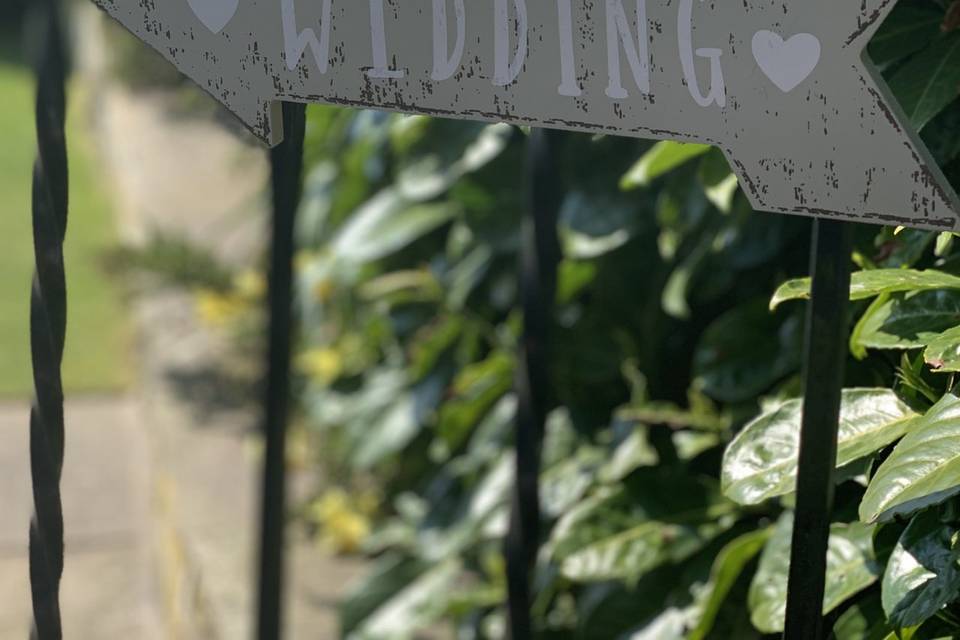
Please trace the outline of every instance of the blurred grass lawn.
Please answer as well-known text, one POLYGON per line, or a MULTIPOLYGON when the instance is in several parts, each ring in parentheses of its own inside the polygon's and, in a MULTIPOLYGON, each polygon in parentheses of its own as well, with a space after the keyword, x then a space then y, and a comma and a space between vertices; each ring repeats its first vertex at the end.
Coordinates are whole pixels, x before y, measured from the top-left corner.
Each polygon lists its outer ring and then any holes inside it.
MULTIPOLYGON (((69 222, 65 254, 68 283, 68 331, 64 367, 64 385, 68 392, 108 392, 123 389, 130 379, 132 370, 129 358, 130 332, 117 283, 110 280, 99 267, 100 257, 106 249, 115 244, 116 236, 107 197, 100 187, 89 132, 85 132, 75 90, 67 131, 70 157, 71 184, 69 222)), ((28 325, 29 299, 33 260, 30 208, 31 174, 35 148, 33 121, 33 84, 28 68, 0 58, 0 182, 0 328, 0 397, 27 397, 32 391, 28 325)))

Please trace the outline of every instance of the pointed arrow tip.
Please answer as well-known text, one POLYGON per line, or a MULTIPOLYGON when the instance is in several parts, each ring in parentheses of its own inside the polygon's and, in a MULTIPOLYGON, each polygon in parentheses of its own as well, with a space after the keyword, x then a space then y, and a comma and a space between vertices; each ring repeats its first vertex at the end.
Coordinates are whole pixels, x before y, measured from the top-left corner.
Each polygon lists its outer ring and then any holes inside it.
MULTIPOLYGON (((273 99, 274 89, 270 78, 262 73, 249 73, 250 61, 219 67, 209 59, 210 53, 198 59, 193 53, 175 44, 178 37, 187 38, 199 48, 201 39, 205 42, 208 51, 216 50, 215 41, 223 38, 229 45, 230 39, 201 19, 201 26, 178 27, 182 17, 190 11, 186 6, 178 8, 163 6, 164 18, 153 14, 158 9, 143 2, 108 0, 92 0, 100 9, 171 63, 183 74, 238 118, 254 136, 269 146, 275 146, 283 140, 283 128, 280 103, 273 99)), ((244 57, 235 50, 237 60, 244 57)), ((218 54, 225 58, 229 54, 218 54)))
POLYGON ((255 101, 249 111, 238 111, 234 109, 230 110, 240 121, 256 138, 269 147, 274 147, 282 142, 284 135, 282 111, 282 103, 274 100, 268 101, 255 101))

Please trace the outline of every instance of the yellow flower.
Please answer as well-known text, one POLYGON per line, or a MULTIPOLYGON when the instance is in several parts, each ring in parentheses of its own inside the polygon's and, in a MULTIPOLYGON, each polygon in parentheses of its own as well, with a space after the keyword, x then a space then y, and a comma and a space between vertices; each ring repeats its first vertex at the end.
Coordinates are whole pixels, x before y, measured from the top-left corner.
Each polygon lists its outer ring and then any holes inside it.
POLYGON ((247 270, 234 277, 233 286, 236 293, 243 298, 254 301, 262 299, 266 295, 267 289, 267 282, 265 276, 260 272, 253 270, 247 270))
POLYGON ((354 509, 352 499, 341 489, 336 488, 327 491, 311 505, 309 516, 320 528, 319 540, 324 546, 337 553, 357 553, 371 532, 371 524, 366 516, 354 509))
POLYGON ((246 306, 243 300, 232 294, 227 294, 205 289, 195 292, 195 302, 198 315, 203 322, 209 325, 219 327, 229 323, 244 312, 246 306))
POLYGON ((368 520, 359 514, 351 512, 344 512, 329 521, 323 529, 320 539, 322 545, 337 553, 349 554, 358 552, 370 533, 370 525, 368 520))
POLYGON ((338 351, 331 348, 315 348, 300 354, 297 359, 297 367, 304 374, 324 384, 329 384, 336 380, 341 374, 343 369, 343 361, 338 351))
POLYGON ((314 252, 305 250, 298 250, 294 256, 294 268, 297 273, 301 273, 307 269, 317 257, 317 256, 314 252))
POLYGON ((330 278, 323 278, 315 283, 313 287, 313 293, 317 300, 321 302, 328 302, 335 292, 335 287, 330 278))

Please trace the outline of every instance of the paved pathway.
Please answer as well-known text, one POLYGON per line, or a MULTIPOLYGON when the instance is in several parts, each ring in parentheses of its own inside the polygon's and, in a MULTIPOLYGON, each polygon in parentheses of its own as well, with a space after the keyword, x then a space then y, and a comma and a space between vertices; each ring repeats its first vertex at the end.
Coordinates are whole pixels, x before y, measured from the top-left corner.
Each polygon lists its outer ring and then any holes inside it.
MULTIPOLYGON (((63 495, 66 532, 66 563, 62 592, 62 609, 65 637, 78 639, 129 638, 152 640, 164 637, 151 561, 151 495, 146 434, 137 421, 138 408, 131 400, 98 398, 71 400, 67 406, 67 454, 64 470, 63 495)), ((28 407, 24 404, 0 405, 0 585, 0 638, 27 639, 31 617, 26 539, 32 509, 28 447, 28 407)))
MULTIPOLYGON (((165 616, 173 639, 230 640, 250 637, 255 601, 253 586, 259 507, 258 392, 249 385, 253 375, 231 359, 223 337, 198 325, 191 297, 183 292, 154 291, 139 297, 134 309, 141 332, 140 354, 141 388, 139 395, 141 427, 149 433, 158 526, 158 568, 165 616)), ((178 98, 163 94, 137 95, 107 83, 101 87, 98 107, 100 140, 120 210, 121 234, 135 242, 155 230, 184 235, 208 248, 230 263, 254 265, 264 244, 268 182, 267 154, 261 147, 207 116, 195 117, 176 112, 178 98)), ((359 562, 326 557, 312 543, 290 536, 287 638, 294 640, 332 640, 338 636, 337 602, 361 569, 359 562)))
MULTIPOLYGON (((67 555, 62 597, 65 638, 79 640, 235 640, 251 637, 259 472, 256 393, 225 357, 225 344, 197 322, 191 297, 183 292, 152 291, 137 298, 132 308, 139 331, 137 388, 126 398, 72 398, 68 399, 66 458, 63 482, 67 555)), ((109 182, 114 185, 121 233, 128 240, 142 239, 155 229, 183 234, 212 248, 224 259, 251 264, 264 238, 267 169, 265 151, 243 142, 209 118, 172 116, 170 95, 134 95, 106 83, 97 90, 99 102, 94 109, 109 182)), ((26 403, 0 405, 0 639, 26 638, 31 618, 26 543, 31 506, 26 403)), ((293 640, 331 640, 338 637, 336 604, 360 569, 359 563, 326 557, 309 542, 291 537, 287 637, 293 640)), ((96 73, 104 54, 95 47, 79 56, 81 73, 96 73)), ((97 13, 80 14, 85 40, 96 43, 97 13)))

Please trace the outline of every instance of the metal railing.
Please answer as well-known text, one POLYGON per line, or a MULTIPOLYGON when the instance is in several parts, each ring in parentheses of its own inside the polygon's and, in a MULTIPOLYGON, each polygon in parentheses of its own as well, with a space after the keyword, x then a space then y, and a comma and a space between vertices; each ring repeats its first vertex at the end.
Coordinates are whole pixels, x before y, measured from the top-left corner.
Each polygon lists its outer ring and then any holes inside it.
POLYGON ((64 455, 64 409, 61 370, 66 331, 66 284, 63 251, 67 222, 68 198, 68 169, 65 133, 65 88, 66 62, 57 0, 37 0, 30 9, 31 41, 39 44, 32 53, 37 77, 36 104, 37 155, 33 175, 32 206, 33 235, 35 248, 35 274, 32 287, 30 320, 31 348, 35 394, 30 416, 30 451, 34 509, 29 536, 30 576, 34 618, 32 637, 44 640, 62 637, 59 603, 59 589, 64 566, 63 518, 60 484, 64 455))
MULTIPOLYGON (((36 114, 38 149, 33 188, 33 218, 36 266, 30 319, 35 391, 30 423, 34 513, 30 530, 30 575, 34 616, 33 637, 39 640, 59 640, 62 636, 58 599, 63 565, 63 521, 59 487, 64 453, 63 395, 60 374, 66 324, 66 291, 62 249, 67 223, 67 163, 64 131, 66 63, 57 0, 34 0, 37 87, 36 114)), ((851 224, 819 220, 815 225, 811 264, 813 287, 807 323, 804 414, 801 438, 796 511, 784 638, 788 640, 823 638, 822 615, 827 544, 832 507, 838 419, 845 347, 851 224)), ((516 428, 516 480, 512 498, 511 521, 504 548, 508 566, 509 626, 513 640, 526 640, 534 636, 530 615, 531 571, 537 555, 540 518, 538 483, 541 446, 548 400, 552 310, 559 253, 555 227, 560 196, 554 163, 559 134, 535 129, 529 137, 529 216, 523 221, 524 241, 519 270, 525 324, 516 383, 519 406, 516 428)), ((264 425, 267 446, 263 478, 257 638, 264 640, 281 638, 285 507, 285 449, 289 385, 294 212, 300 199, 305 118, 303 105, 284 104, 285 142, 272 152, 273 216, 269 287, 269 340, 264 425)))

